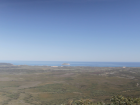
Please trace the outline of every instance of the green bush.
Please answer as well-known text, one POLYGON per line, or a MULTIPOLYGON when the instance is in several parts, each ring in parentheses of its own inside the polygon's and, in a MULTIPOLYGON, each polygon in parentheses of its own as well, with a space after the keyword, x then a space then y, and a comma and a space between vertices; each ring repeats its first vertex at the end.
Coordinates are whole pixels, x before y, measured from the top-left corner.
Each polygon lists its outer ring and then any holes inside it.
POLYGON ((140 103, 140 98, 128 98, 130 97, 127 98, 121 95, 117 95, 119 96, 114 96, 109 100, 115 105, 132 105, 138 103, 136 104, 140 103))
POLYGON ((139 105, 140 101, 140 98, 133 98, 125 97, 121 95, 116 95, 118 96, 112 96, 111 100, 110 98, 110 103, 108 104, 102 102, 94 103, 90 100, 89 99, 85 100, 78 100, 72 103, 64 104, 60 104, 63 105, 139 105))

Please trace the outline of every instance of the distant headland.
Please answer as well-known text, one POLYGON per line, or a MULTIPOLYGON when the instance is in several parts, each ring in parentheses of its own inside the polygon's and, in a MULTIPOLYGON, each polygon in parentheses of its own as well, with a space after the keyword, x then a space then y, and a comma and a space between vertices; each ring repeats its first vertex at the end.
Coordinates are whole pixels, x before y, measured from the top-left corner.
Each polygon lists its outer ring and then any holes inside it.
POLYGON ((9 66, 14 65, 10 63, 0 63, 0 65, 4 65, 9 66))
POLYGON ((64 63, 61 65, 71 65, 68 63, 64 63))

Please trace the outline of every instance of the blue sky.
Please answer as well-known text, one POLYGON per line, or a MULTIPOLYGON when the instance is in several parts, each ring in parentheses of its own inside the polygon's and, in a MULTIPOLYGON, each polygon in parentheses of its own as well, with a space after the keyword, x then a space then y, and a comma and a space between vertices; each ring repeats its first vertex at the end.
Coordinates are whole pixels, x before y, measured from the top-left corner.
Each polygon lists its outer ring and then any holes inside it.
POLYGON ((38 61, 85 61, 108 62, 140 62, 140 0, 0 0, 0 60, 15 60, 38 61))

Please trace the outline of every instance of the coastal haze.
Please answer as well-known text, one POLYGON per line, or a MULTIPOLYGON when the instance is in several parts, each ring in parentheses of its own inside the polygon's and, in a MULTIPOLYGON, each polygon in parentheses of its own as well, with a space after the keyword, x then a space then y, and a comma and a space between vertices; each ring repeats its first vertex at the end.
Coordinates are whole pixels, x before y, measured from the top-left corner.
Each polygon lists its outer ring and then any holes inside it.
POLYGON ((10 63, 14 65, 21 65, 36 66, 79 66, 94 67, 140 67, 140 62, 84 62, 68 61, 0 61, 1 62, 5 62, 10 63))

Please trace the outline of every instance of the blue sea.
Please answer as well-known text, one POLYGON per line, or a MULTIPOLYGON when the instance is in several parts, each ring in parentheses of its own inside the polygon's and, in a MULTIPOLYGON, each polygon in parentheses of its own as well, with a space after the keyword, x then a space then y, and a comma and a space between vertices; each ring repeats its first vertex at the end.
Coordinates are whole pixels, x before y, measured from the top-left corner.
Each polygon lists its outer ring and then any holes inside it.
MULTIPOLYGON (((0 61, 0 63, 12 63, 14 65, 23 65, 38 66, 65 66, 63 65, 61 64, 65 63, 69 63, 70 65, 67 66, 83 66, 96 67, 140 67, 140 62, 80 62, 72 61, 74 62, 70 61, 0 61)), ((65 65, 66 66, 68 65, 65 65)))

